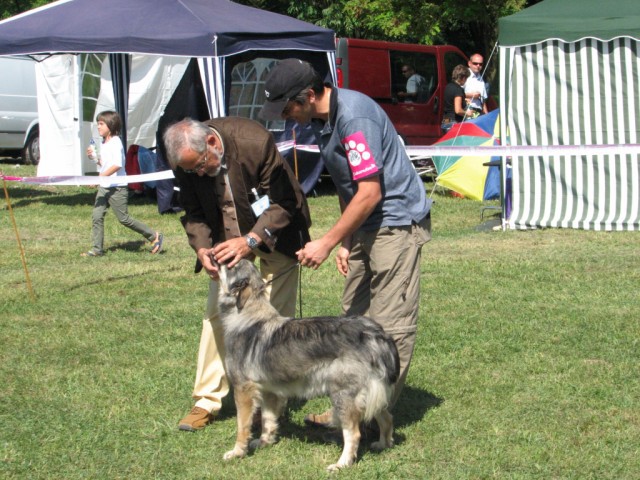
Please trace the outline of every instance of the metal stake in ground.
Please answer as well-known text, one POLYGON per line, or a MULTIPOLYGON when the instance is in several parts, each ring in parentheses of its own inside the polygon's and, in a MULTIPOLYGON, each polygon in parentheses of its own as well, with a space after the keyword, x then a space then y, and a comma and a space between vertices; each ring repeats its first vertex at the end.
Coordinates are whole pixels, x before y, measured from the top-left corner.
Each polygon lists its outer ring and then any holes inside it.
POLYGON ((36 299, 32 286, 27 266, 26 259, 23 246, 21 240, 12 208, 8 191, 5 180, 4 175, 0 172, 3 182, 3 187, 10 217, 11 218, 20 252, 23 266, 25 273, 27 284, 28 289, 32 300, 36 299))

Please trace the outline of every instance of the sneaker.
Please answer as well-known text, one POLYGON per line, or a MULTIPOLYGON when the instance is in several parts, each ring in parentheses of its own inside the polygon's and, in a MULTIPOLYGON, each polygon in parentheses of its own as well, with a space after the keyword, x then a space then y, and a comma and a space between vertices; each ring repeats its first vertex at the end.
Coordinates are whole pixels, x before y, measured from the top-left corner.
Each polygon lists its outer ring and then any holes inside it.
POLYGON ((163 234, 159 232, 156 232, 156 236, 154 240, 152 242, 152 248, 150 252, 152 254, 157 254, 161 252, 163 247, 163 234))
POLYGON ((191 432, 202 429, 214 421, 215 415, 199 407, 193 407, 189 414, 180 421, 178 428, 183 431, 191 431, 191 432))
POLYGON ((93 249, 90 250, 82 253, 81 252, 80 256, 85 257, 97 257, 102 256, 105 254, 101 251, 97 251, 93 249))
POLYGON ((321 414, 309 414, 304 417, 304 423, 310 426, 321 427, 328 428, 332 426, 332 420, 333 414, 331 409, 321 414))

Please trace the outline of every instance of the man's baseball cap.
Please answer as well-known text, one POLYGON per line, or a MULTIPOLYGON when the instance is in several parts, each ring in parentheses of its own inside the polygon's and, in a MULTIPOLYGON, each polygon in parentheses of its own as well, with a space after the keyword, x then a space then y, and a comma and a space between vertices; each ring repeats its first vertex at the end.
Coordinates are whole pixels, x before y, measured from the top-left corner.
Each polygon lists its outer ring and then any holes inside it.
POLYGON ((259 116, 265 120, 278 120, 282 119, 282 113, 287 103, 304 89, 313 83, 316 73, 312 66, 308 63, 294 58, 288 58, 280 61, 269 73, 266 79, 265 86, 265 92, 266 100, 260 112, 259 116))

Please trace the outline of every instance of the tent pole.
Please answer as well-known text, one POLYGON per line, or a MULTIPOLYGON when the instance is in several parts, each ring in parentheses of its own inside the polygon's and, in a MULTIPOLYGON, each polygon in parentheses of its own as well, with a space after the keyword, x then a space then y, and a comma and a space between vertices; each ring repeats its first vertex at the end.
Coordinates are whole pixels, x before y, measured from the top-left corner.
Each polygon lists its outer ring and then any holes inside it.
MULTIPOLYGON (((507 133, 507 120, 510 113, 509 108, 509 98, 506 85, 506 75, 500 75, 500 92, 502 99, 501 113, 499 118, 500 124, 500 144, 504 146, 509 145, 509 139, 507 133)), ((500 176, 500 198, 502 211, 501 214, 501 222, 502 230, 506 231, 507 222, 506 213, 506 199, 505 197, 507 193, 506 189, 507 165, 506 157, 504 155, 500 157, 501 161, 500 176)), ((500 52, 500 72, 506 72, 507 64, 507 48, 502 48, 500 52)))

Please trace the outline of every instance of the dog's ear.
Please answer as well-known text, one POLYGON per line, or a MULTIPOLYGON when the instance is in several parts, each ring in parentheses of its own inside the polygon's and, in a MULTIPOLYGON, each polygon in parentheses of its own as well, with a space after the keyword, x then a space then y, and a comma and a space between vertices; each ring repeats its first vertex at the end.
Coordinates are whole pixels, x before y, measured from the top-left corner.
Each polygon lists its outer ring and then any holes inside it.
POLYGON ((231 292, 236 298, 236 306, 239 312, 241 311, 249 298, 253 295, 253 289, 249 280, 250 279, 242 279, 234 283, 231 288, 231 292))
POLYGON ((246 279, 238 279, 229 286, 229 293, 237 297, 241 294, 244 289, 246 289, 250 282, 246 279))

